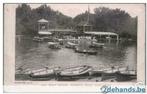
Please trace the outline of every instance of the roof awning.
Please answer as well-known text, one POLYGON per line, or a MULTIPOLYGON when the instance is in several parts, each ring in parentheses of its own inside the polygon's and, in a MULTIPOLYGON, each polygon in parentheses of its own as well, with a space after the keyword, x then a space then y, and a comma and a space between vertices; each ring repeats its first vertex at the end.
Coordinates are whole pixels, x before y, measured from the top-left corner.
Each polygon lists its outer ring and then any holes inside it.
POLYGON ((38 34, 43 35, 51 35, 53 33, 45 31, 43 31, 45 32, 41 31, 39 32, 38 33, 38 34))
POLYGON ((49 22, 45 19, 41 19, 39 20, 38 21, 38 22, 43 23, 47 23, 49 22))
POLYGON ((111 32, 94 32, 88 31, 90 32, 85 32, 85 34, 98 35, 116 35, 117 37, 118 34, 111 32))

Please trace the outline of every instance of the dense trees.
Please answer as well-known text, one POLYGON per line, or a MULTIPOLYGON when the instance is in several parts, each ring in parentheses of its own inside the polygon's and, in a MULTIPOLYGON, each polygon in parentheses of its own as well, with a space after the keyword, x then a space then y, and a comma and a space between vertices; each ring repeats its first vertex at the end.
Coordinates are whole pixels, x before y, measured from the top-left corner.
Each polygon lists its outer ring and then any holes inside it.
MULTIPOLYGON (((88 15, 88 11, 87 11, 84 13, 82 13, 73 18, 67 16, 58 11, 55 11, 48 6, 46 5, 42 5, 39 7, 35 9, 31 9, 29 5, 23 4, 21 6, 20 4, 16 10, 16 34, 37 34, 37 21, 42 18, 47 19, 51 24, 50 28, 72 28, 74 29, 77 25, 79 23, 83 21, 87 21, 88 15)), ((130 38, 136 38, 137 34, 137 17, 134 18, 132 17, 126 12, 120 9, 111 9, 104 7, 94 8, 94 14, 89 14, 89 23, 93 25, 93 30, 97 31, 110 32, 114 32, 118 33, 121 37, 130 38)))
MULTIPOLYGON (((90 15, 90 19, 89 23, 93 25, 93 29, 97 31, 108 32, 114 32, 118 34, 122 37, 129 38, 136 38, 137 34, 137 17, 133 18, 127 13, 126 12, 119 9, 111 9, 103 7, 99 7, 101 8, 95 8, 94 10, 94 14, 88 14, 90 15)), ((87 19, 87 12, 83 13, 78 15, 73 19, 75 23, 80 23, 78 22, 83 21, 87 19)))
POLYGON ((41 6, 35 9, 31 9, 29 5, 23 4, 21 5, 19 5, 16 10, 16 34, 33 35, 37 34, 37 21, 43 18, 49 21, 50 23, 50 28, 59 28, 57 27, 64 28, 71 28, 72 24, 72 18, 67 16, 66 16, 58 11, 56 11, 52 10, 49 6, 45 5, 41 5, 41 6))

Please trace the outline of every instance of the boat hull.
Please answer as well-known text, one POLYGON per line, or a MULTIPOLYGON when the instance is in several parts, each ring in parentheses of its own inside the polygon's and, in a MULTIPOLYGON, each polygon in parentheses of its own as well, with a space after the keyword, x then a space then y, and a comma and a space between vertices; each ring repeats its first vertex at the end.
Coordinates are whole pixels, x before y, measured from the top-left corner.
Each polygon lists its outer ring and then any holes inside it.
POLYGON ((56 74, 57 79, 60 80, 58 79, 62 80, 60 79, 65 80, 78 79, 84 78, 89 76, 89 72, 92 70, 90 66, 78 66, 80 67, 76 67, 68 68, 64 70, 63 70, 56 74))
POLYGON ((98 53, 95 51, 82 51, 75 49, 75 52, 80 53, 82 53, 92 55, 96 55, 98 53))
POLYGON ((59 80, 70 81, 81 79, 83 79, 89 77, 89 73, 88 72, 83 74, 70 76, 68 75, 59 75, 61 74, 56 75, 56 80, 61 81, 59 80))
POLYGON ((132 74, 128 74, 116 73, 117 82, 118 81, 128 81, 133 79, 137 79, 137 75, 132 74))
POLYGON ((36 75, 30 74, 29 76, 33 78, 42 78, 51 77, 56 76, 54 74, 50 74, 40 75, 36 75))

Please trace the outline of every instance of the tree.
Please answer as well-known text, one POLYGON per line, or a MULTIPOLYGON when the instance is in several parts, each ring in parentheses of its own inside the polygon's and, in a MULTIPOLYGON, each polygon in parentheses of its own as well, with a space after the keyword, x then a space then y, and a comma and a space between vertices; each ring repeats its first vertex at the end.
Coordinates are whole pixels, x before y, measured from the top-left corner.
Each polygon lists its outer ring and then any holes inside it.
POLYGON ((73 24, 72 18, 65 15, 58 11, 55 11, 45 4, 35 9, 31 9, 29 5, 25 4, 22 4, 18 6, 16 10, 16 34, 31 35, 36 35, 37 33, 37 21, 43 18, 49 21, 51 25, 50 28, 60 27, 65 28, 70 28, 74 25, 73 24))
MULTIPOLYGON (((111 9, 104 7, 98 7, 100 8, 95 8, 94 10, 94 14, 90 14, 90 21, 89 21, 93 26, 94 31, 109 32, 114 32, 118 34, 122 37, 129 38, 136 38, 137 36, 137 22, 136 18, 132 18, 128 13, 123 10, 119 9, 111 9)), ((81 23, 79 22, 85 21, 87 20, 87 16, 86 12, 78 15, 73 19, 76 24, 81 23)))

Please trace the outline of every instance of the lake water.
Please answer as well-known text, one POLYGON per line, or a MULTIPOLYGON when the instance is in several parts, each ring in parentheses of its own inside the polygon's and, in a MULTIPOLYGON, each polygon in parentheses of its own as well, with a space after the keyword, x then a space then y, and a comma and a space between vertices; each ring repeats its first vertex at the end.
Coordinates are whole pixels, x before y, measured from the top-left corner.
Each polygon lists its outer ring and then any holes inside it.
POLYGON ((97 50, 98 54, 96 55, 90 55, 79 53, 75 53, 73 49, 64 48, 64 47, 58 50, 55 50, 48 48, 48 46, 47 42, 34 42, 32 39, 32 38, 21 37, 18 41, 18 39, 16 39, 16 61, 15 63, 16 69, 21 66, 25 69, 29 68, 30 69, 37 69, 42 68, 46 66, 50 67, 59 66, 64 68, 65 67, 81 65, 89 65, 94 67, 95 68, 106 68, 114 66, 129 66, 130 69, 136 69, 137 62, 137 58, 136 53, 137 55, 137 50, 136 43, 134 42, 120 42, 119 44, 113 43, 106 43, 104 47, 97 50))

